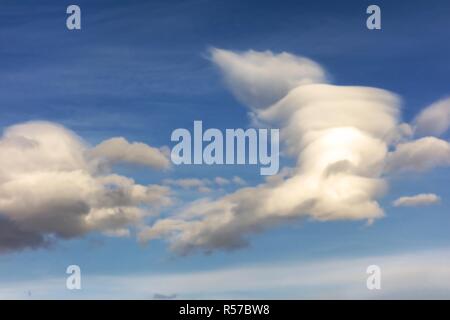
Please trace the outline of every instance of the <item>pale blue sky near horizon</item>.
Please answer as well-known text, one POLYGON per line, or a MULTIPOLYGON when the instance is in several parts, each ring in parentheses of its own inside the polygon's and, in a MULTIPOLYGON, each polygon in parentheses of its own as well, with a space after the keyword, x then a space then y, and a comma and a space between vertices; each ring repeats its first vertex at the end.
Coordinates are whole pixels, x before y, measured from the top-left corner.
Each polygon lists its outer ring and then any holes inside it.
MULTIPOLYGON (((191 128, 194 120, 202 120, 205 127, 224 128, 245 128, 251 124, 246 109, 236 100, 222 82, 220 74, 208 58, 208 48, 215 47, 231 50, 268 50, 305 56, 321 64, 335 84, 372 86, 390 90, 403 98, 403 120, 410 121, 423 107, 450 95, 450 40, 450 3, 443 1, 375 1, 382 8, 382 30, 371 31, 366 28, 366 8, 372 1, 204 1, 131 1, 81 0, 74 2, 82 9, 82 31, 68 31, 65 25, 67 1, 18 1, 4 0, 0 7, 0 128, 31 120, 55 121, 71 129, 92 145, 113 136, 122 136, 131 141, 141 141, 154 146, 171 146, 170 135, 175 128, 191 128)), ((65 268, 70 264, 81 265, 84 274, 93 276, 205 271, 226 267, 263 263, 284 263, 288 261, 313 261, 328 258, 348 258, 450 248, 450 210, 449 170, 444 168, 423 175, 391 177, 389 192, 381 202, 387 216, 369 226, 363 221, 314 222, 303 220, 280 226, 249 237, 249 246, 233 251, 177 256, 169 251, 167 244, 158 240, 142 246, 133 238, 110 238, 96 233, 72 240, 60 240, 48 248, 30 249, 0 255, 0 282, 27 281, 52 277, 65 277, 65 268), (390 203, 400 196, 436 192, 443 200, 435 206, 413 208, 395 208, 390 203)), ((251 185, 260 182, 259 169, 253 166, 225 166, 207 167, 183 166, 164 173, 141 168, 117 168, 141 183, 157 183, 166 178, 204 178, 241 176, 251 185)))

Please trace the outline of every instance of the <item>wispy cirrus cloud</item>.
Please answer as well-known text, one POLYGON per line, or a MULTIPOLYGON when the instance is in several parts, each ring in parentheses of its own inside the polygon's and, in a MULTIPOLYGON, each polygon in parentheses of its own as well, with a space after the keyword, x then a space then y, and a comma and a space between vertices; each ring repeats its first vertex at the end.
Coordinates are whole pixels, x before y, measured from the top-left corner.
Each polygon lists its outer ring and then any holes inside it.
POLYGON ((212 179, 204 178, 201 179, 197 178, 164 179, 162 184, 184 189, 185 190, 194 190, 203 193, 211 192, 218 188, 226 186, 233 185, 241 186, 246 184, 245 180, 237 176, 235 176, 230 179, 218 176, 212 179))
POLYGON ((319 259, 305 262, 297 260, 279 261, 275 264, 258 264, 235 266, 192 272, 179 272, 159 274, 89 275, 82 276, 82 290, 72 291, 65 289, 65 277, 35 279, 31 281, 4 281, 0 283, 0 299, 158 299, 162 298, 197 299, 265 299, 269 298, 300 299, 450 299, 450 269, 446 266, 450 265, 450 250, 444 249, 431 251, 412 252, 384 255, 370 255, 358 257, 319 259), (378 265, 381 271, 381 290, 368 290, 365 284, 369 275, 366 271, 369 265, 378 265))
POLYGON ((447 141, 434 137, 429 136, 409 141, 396 145, 395 150, 388 155, 386 165, 385 171, 392 173, 399 172, 423 172, 437 167, 441 167, 450 165, 450 145, 447 141))
POLYGON ((115 163, 124 163, 135 164, 152 167, 158 169, 165 169, 170 166, 170 162, 166 154, 164 149, 155 148, 143 143, 134 142, 132 143, 128 142, 124 137, 116 137, 115 138, 111 138, 102 142, 90 150, 89 149, 89 154, 97 158, 101 158, 108 162, 115 163))

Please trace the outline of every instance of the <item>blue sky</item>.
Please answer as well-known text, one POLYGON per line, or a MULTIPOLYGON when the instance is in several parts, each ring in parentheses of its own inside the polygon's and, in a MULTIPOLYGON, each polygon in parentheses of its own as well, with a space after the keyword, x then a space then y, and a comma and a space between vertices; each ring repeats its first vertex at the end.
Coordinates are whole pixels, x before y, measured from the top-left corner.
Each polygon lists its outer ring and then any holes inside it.
MULTIPOLYGON (((410 122, 424 107, 450 95, 448 78, 450 46, 448 39, 450 5, 444 1, 377 1, 382 10, 382 31, 369 31, 365 26, 367 1, 241 1, 76 1, 82 12, 82 31, 68 31, 65 26, 65 8, 72 3, 57 1, 5 1, 0 6, 0 125, 2 129, 18 123, 37 120, 56 122, 72 130, 92 145, 116 135, 158 147, 172 145, 170 134, 175 128, 191 128, 194 120, 202 120, 205 126, 216 128, 245 128, 251 125, 248 112, 224 85, 220 72, 210 59, 208 51, 212 46, 238 52, 252 49, 258 51, 287 52, 312 59, 325 68, 332 82, 339 85, 359 85, 382 88, 402 96, 402 121, 410 122)), ((134 236, 126 238, 111 238, 96 232, 72 239, 59 240, 48 248, 28 249, 0 255, 0 287, 48 279, 65 279, 65 268, 70 264, 78 264, 86 276, 114 276, 174 274, 198 272, 250 265, 283 265, 291 262, 308 263, 325 259, 352 259, 450 248, 448 168, 438 168, 426 173, 395 175, 389 178, 389 193, 380 201, 386 216, 369 226, 363 221, 337 221, 321 222, 298 219, 249 236, 250 245, 238 250, 179 256, 171 252, 163 241, 157 240, 141 246, 134 236), (392 207, 391 202, 401 196, 433 192, 442 198, 439 204, 426 207, 392 207)), ((181 166, 168 171, 159 171, 141 167, 119 166, 114 170, 135 179, 140 184, 160 183, 162 179, 231 177, 239 175, 251 186, 262 181, 255 166, 181 166)), ((93 296, 86 288, 81 292, 63 292, 62 298, 93 296)), ((271 297, 269 288, 249 292, 247 297, 271 297)), ((301 292, 281 292, 279 296, 302 297, 302 293, 315 290, 300 287, 301 292)), ((236 186, 228 186, 214 193, 218 195, 233 191, 236 186)), ((94 296, 109 297, 110 292, 102 292, 100 287, 94 296)), ((179 197, 195 201, 196 195, 187 193, 179 197)), ((203 294, 180 293, 180 297, 197 297, 203 294)), ((164 294, 177 293, 175 288, 162 289, 164 294)), ((26 286, 17 286, 17 296, 23 294, 26 286)), ((37 286, 35 296, 46 297, 37 286)))

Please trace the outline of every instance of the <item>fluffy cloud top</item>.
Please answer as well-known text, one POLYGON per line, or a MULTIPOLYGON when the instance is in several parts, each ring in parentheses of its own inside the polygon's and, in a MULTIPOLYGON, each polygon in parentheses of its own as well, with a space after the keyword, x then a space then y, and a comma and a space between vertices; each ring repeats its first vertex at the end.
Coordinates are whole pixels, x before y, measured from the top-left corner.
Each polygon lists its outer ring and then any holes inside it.
POLYGON ((292 89, 302 84, 317 83, 326 82, 326 77, 325 72, 318 64, 311 60, 303 57, 298 57, 288 53, 274 54, 271 51, 259 52, 252 50, 240 53, 215 48, 211 50, 211 60, 219 67, 223 74, 226 82, 237 98, 245 104, 255 108, 266 107, 270 105, 284 96, 292 89))
POLYGON ((435 204, 440 202, 440 197, 434 194, 417 194, 419 195, 401 197, 394 201, 393 205, 397 207, 406 206, 417 206, 430 205, 435 204))
MULTIPOLYGON (((129 226, 141 223, 143 217, 151 213, 153 209, 170 202, 168 188, 156 185, 137 185, 132 179, 106 171, 103 159, 95 157, 92 151, 76 134, 61 126, 47 122, 29 122, 7 128, 0 140, 0 229, 8 232, 1 232, 0 241, 0 250, 17 249, 21 247, 32 247, 44 244, 51 237, 71 238, 93 231, 100 231, 112 234, 124 235, 129 226)), ((149 146, 139 145, 142 150, 151 150, 149 146)))

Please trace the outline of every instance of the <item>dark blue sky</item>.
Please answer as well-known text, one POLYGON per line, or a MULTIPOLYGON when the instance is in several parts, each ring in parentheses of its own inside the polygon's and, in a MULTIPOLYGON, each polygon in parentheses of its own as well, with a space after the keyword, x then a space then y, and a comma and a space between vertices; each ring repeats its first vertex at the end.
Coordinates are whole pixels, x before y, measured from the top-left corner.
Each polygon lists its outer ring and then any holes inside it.
POLYGON ((65 9, 69 2, 42 1, 2 1, 0 19, 1 62, 0 97, 1 124, 5 125, 29 119, 40 118, 62 122, 81 133, 85 138, 96 141, 119 130, 127 130, 132 138, 142 138, 151 143, 165 143, 173 126, 184 126, 199 117, 211 122, 211 126, 246 125, 245 113, 224 89, 216 72, 206 58, 208 46, 237 50, 259 50, 286 51, 312 58, 322 64, 337 84, 354 84, 383 87, 403 96, 407 106, 405 116, 408 120, 417 109, 447 94, 448 58, 450 47, 448 39, 450 6, 444 2, 410 1, 385 1, 377 3, 382 7, 382 31, 369 31, 365 27, 367 1, 282 1, 210 1, 78 1, 82 11, 82 31, 68 31, 65 27, 65 9))

